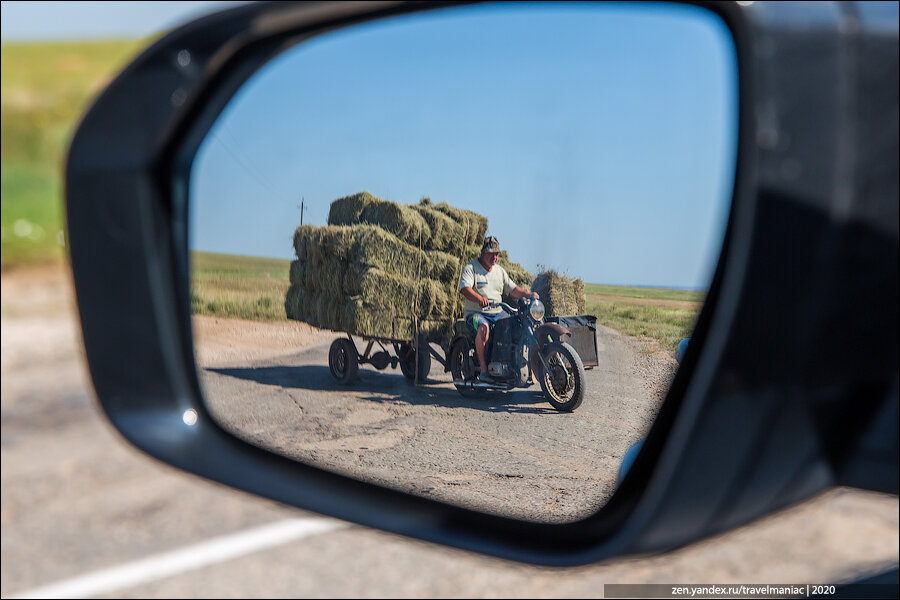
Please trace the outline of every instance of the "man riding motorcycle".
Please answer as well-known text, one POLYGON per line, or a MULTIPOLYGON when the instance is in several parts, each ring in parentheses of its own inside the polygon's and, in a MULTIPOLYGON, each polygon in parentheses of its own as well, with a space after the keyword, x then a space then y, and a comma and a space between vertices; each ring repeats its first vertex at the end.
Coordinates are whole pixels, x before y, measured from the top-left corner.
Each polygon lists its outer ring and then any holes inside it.
POLYGON ((485 357, 485 346, 489 338, 492 325, 504 314, 502 309, 498 306, 491 308, 490 303, 500 303, 503 293, 515 299, 527 297, 540 298, 536 292, 527 292, 512 281, 505 269, 496 263, 499 258, 500 248, 498 238, 488 235, 484 240, 480 256, 467 264, 462 270, 458 290, 465 297, 464 318, 466 323, 476 335, 475 340, 475 347, 481 371, 478 377, 480 381, 489 382, 490 378, 485 357))

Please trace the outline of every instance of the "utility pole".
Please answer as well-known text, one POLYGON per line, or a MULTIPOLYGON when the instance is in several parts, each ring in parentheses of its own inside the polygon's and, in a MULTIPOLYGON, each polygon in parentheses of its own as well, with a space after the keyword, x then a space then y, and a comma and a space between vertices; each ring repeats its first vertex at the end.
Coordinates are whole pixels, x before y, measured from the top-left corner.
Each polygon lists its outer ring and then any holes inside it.
POLYGON ((303 223, 303 215, 305 207, 304 201, 304 197, 301 197, 300 214, 300 225, 304 224, 303 223))

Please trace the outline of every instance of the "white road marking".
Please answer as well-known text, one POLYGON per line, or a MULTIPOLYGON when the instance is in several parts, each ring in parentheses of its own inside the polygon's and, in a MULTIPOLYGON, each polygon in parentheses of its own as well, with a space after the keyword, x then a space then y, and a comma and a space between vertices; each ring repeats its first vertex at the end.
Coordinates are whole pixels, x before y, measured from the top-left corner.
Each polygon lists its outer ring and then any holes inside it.
POLYGON ((147 583, 235 558, 274 546, 347 526, 345 522, 321 518, 306 518, 285 520, 221 537, 173 551, 163 553, 116 567, 97 571, 37 588, 8 597, 13 598, 80 598, 94 596, 147 583))

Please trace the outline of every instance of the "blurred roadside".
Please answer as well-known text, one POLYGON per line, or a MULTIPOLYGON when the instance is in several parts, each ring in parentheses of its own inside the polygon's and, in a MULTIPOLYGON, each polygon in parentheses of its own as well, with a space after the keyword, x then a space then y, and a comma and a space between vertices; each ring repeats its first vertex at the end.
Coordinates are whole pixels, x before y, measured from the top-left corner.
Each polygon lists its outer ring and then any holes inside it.
POLYGON ((3 126, 0 141, 0 162, 2 166, 2 213, 0 217, 0 231, 2 235, 2 270, 59 262, 65 259, 63 177, 66 149, 80 117, 94 97, 144 44, 141 40, 124 41, 37 43, 2 43, 2 76, 0 80, 0 122, 3 126))

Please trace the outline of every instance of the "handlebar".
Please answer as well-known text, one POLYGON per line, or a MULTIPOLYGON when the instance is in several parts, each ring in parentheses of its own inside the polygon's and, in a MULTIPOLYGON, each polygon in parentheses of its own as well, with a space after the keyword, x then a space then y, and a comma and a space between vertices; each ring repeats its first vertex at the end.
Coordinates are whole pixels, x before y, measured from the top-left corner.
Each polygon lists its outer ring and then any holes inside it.
POLYGON ((516 314, 518 311, 506 303, 501 301, 502 302, 490 302, 488 306, 490 308, 494 308, 499 307, 509 314, 516 314))

